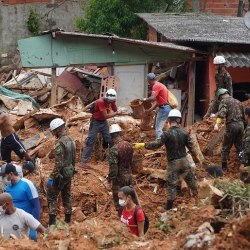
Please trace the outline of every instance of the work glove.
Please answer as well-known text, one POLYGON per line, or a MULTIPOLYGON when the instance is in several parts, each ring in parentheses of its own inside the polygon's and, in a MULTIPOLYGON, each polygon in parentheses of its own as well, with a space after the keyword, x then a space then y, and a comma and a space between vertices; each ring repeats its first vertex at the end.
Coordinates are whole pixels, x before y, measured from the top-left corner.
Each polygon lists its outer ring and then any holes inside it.
POLYGON ((47 182, 47 186, 50 187, 53 185, 53 179, 49 178, 48 178, 47 182))
POLYGON ((216 117, 217 116, 213 113, 211 113, 210 116, 210 118, 216 117))
POLYGON ((218 131, 219 129, 219 127, 217 123, 215 123, 214 128, 215 131, 218 131))
POLYGON ((144 148, 145 144, 146 143, 134 143, 134 147, 135 149, 139 149, 144 148))

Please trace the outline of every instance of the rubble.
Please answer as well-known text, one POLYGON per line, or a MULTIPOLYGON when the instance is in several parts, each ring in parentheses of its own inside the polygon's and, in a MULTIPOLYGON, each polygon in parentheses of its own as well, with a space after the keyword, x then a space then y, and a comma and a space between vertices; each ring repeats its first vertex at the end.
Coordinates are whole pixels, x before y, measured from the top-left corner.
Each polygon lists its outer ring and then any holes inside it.
MULTIPOLYGON (((175 209, 168 211, 163 219, 158 219, 163 216, 161 208, 166 202, 167 193, 166 188, 166 168, 167 164, 165 148, 161 148, 157 151, 151 151, 144 149, 135 151, 133 171, 133 184, 138 194, 141 203, 150 220, 150 227, 146 237, 146 242, 139 242, 137 238, 131 235, 125 226, 120 223, 112 201, 112 197, 105 178, 108 172, 108 164, 106 160, 107 151, 98 147, 100 142, 98 140, 88 171, 83 171, 79 165, 81 149, 88 134, 88 129, 91 115, 83 110, 83 102, 89 103, 96 98, 95 93, 83 99, 66 91, 61 99, 61 103, 50 107, 49 100, 51 85, 43 83, 36 72, 32 76, 32 86, 26 86, 29 79, 25 77, 25 81, 20 86, 14 81, 8 85, 10 89, 32 96, 41 107, 40 110, 23 110, 19 105, 18 112, 13 113, 19 101, 13 100, 14 102, 2 101, 6 111, 9 112, 17 133, 23 141, 30 155, 38 157, 37 172, 27 178, 35 182, 39 190, 42 212, 41 223, 47 226, 48 218, 48 210, 46 196, 46 180, 51 172, 54 165, 54 158, 53 151, 55 139, 49 131, 49 122, 56 117, 62 117, 65 121, 69 132, 76 142, 77 148, 77 173, 73 179, 72 192, 73 207, 72 222, 69 228, 62 223, 60 228, 50 231, 46 237, 39 236, 38 242, 32 242, 26 239, 6 241, 0 238, 0 248, 27 249, 129 249, 156 249, 181 249, 185 247, 189 249, 231 249, 249 249, 249 214, 230 210, 226 207, 220 206, 221 201, 227 192, 208 177, 204 167, 208 165, 220 165, 221 138, 214 143, 210 150, 213 154, 207 153, 208 143, 219 137, 217 132, 213 131, 214 117, 195 123, 190 129, 190 135, 197 146, 196 151, 205 158, 205 165, 196 164, 196 175, 199 185, 199 198, 195 199, 191 197, 186 187, 182 189, 187 191, 178 194, 174 205, 175 209), (42 83, 43 88, 38 84, 36 89, 37 78, 42 83), (239 220, 230 221, 238 216, 239 220), (229 220, 226 215, 231 215, 229 220)), ((108 120, 109 124, 118 123, 123 129, 123 137, 131 143, 151 141, 155 139, 155 131, 151 129, 146 131, 140 129, 141 119, 134 119, 127 109, 119 116, 108 120)), ((239 165, 236 153, 233 148, 229 164, 229 171, 225 174, 232 184, 239 176, 238 169, 239 165)), ((75 69, 70 69, 66 72, 75 71, 74 75, 82 75, 81 81, 85 81, 86 75, 96 87, 98 71, 93 73, 97 68, 90 72, 79 72, 75 69)), ((62 204, 60 198, 58 220, 63 222, 64 214, 62 204)), ((0 98, 7 100, 5 95, 0 96, 0 98)), ((101 74, 108 75, 107 71, 101 74)), ((249 105, 250 101, 243 103, 249 105)))

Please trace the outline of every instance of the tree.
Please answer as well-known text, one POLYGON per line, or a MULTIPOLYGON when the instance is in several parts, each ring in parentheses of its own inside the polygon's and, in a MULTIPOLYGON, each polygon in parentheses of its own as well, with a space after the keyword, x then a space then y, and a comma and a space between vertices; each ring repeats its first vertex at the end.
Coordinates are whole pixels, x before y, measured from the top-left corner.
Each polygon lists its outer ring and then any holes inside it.
POLYGON ((89 0, 88 4, 83 8, 85 15, 84 19, 81 17, 76 19, 75 24, 78 30, 90 33, 113 33, 120 36, 125 37, 144 39, 146 38, 146 25, 141 19, 137 17, 134 13, 139 13, 164 12, 180 12, 186 10, 186 4, 187 0, 89 0))

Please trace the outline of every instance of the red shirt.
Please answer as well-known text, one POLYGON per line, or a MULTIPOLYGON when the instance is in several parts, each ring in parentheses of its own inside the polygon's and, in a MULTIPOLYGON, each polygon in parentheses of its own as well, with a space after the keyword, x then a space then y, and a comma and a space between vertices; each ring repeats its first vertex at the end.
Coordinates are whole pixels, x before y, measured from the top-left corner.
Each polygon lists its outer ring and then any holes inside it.
POLYGON ((103 100, 105 99, 101 98, 97 100, 96 101, 96 102, 93 115, 91 116, 96 120, 97 120, 101 121, 106 120, 102 113, 106 108, 108 114, 109 112, 110 114, 111 109, 115 112, 117 111, 117 107, 115 103, 109 103, 103 100))
POLYGON ((159 82, 155 81, 155 82, 152 88, 152 94, 155 98, 156 96, 156 101, 158 105, 158 106, 163 105, 168 103, 168 90, 166 86, 159 82))
MULTIPOLYGON (((133 209, 129 210, 126 209, 126 206, 122 211, 121 219, 120 219, 122 223, 126 224, 129 228, 132 234, 139 236, 138 229, 137 225, 135 225, 134 216, 135 206, 133 209)), ((142 209, 140 207, 137 212, 137 223, 143 221, 145 221, 145 217, 142 209)))

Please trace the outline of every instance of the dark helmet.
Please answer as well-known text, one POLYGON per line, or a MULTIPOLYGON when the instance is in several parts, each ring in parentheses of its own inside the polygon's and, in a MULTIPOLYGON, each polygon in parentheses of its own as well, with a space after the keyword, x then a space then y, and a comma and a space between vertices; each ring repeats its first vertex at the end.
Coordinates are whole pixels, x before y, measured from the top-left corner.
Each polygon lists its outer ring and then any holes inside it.
POLYGON ((28 173, 32 173, 35 169, 35 167, 33 163, 34 162, 29 161, 25 161, 27 162, 24 162, 22 167, 24 168, 22 169, 26 169, 30 172, 28 173))

